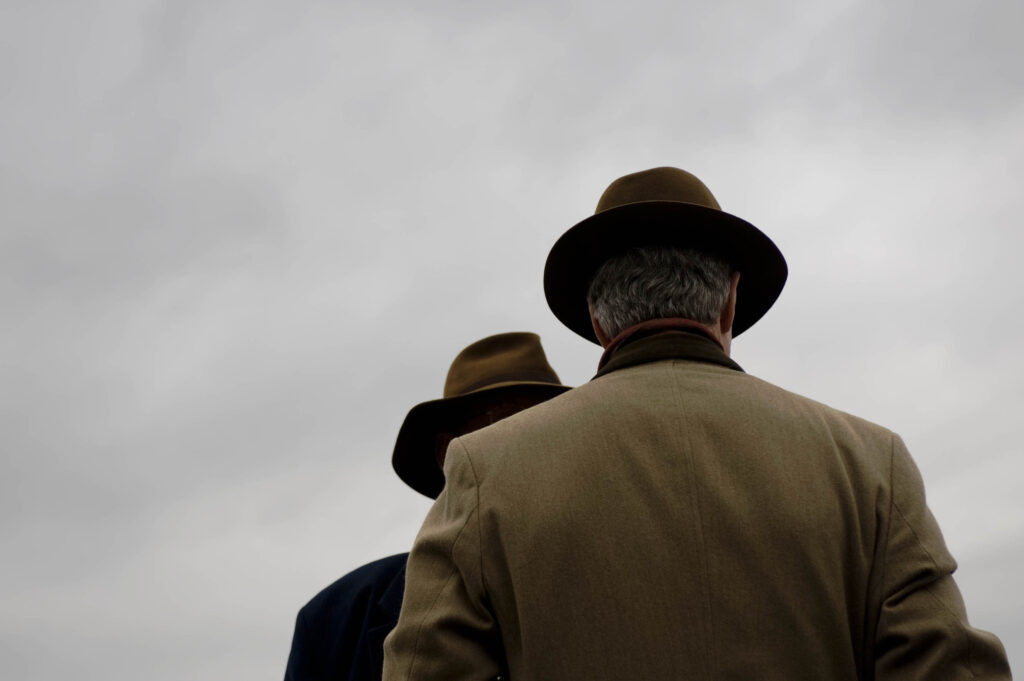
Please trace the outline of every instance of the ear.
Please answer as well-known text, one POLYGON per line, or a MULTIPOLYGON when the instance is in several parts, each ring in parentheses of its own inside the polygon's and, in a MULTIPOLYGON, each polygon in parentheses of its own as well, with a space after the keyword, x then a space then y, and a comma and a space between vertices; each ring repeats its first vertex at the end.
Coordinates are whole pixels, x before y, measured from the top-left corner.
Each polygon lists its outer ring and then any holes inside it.
POLYGON ((591 323, 598 341, 603 348, 607 348, 610 344, 611 340, 602 328, 600 324, 594 315, 592 306, 588 300, 588 307, 591 323))
POLYGON ((727 334, 731 335, 732 326, 734 321, 737 301, 737 290, 740 277, 740 272, 736 271, 730 275, 730 291, 726 302, 720 316, 719 325, 720 330, 723 335, 727 334))

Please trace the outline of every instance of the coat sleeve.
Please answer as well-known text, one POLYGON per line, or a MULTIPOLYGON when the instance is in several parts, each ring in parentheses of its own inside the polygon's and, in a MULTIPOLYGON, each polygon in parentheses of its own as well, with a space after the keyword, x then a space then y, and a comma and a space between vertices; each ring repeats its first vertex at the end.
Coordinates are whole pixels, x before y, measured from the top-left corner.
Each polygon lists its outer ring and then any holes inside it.
POLYGON ((284 681, 301 681, 309 676, 309 672, 303 668, 310 656, 307 652, 307 629, 304 614, 304 610, 300 610, 297 616, 292 643, 287 663, 284 677, 284 681))
POLYGON ((1010 679, 1011 675, 1003 647, 995 635, 970 627, 960 592, 952 577, 956 564, 946 547, 937 523, 926 505, 923 483, 919 472, 900 438, 893 436, 890 509, 884 566, 883 597, 875 640, 875 678, 879 680, 920 681, 950 681, 956 679, 1010 679))
POLYGON ((407 567, 405 594, 398 624, 385 641, 384 681, 484 681, 496 677, 500 670, 500 637, 486 598, 481 570, 479 504, 477 481, 469 456, 459 440, 454 440, 449 447, 445 462, 446 486, 428 514, 411 551, 407 567))

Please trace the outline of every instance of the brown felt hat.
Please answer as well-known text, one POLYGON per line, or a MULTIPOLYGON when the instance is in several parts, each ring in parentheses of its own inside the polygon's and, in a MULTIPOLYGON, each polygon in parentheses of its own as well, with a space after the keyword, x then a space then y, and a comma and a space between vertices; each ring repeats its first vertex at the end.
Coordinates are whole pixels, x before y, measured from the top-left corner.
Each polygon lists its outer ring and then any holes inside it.
POLYGON ((457 355, 449 370, 444 387, 443 398, 418 404, 409 411, 399 431, 392 458, 393 467, 400 478, 409 486, 427 496, 436 498, 444 487, 444 477, 436 459, 437 435, 444 433, 459 436, 467 419, 515 398, 524 397, 535 399, 538 403, 571 389, 561 384, 557 375, 548 362, 538 335, 526 332, 514 332, 490 336, 468 346, 457 355))
POLYGON ((600 198, 594 215, 583 220, 562 235, 549 253, 544 272, 544 288, 549 307, 563 324, 588 340, 598 342, 592 327, 587 302, 587 293, 591 279, 603 262, 632 248, 665 246, 696 249, 722 258, 741 274, 737 294, 737 307, 732 329, 735 337, 749 328, 765 314, 781 293, 788 274, 786 262, 776 245, 761 231, 746 221, 723 211, 709 189, 695 176, 678 168, 660 167, 624 176, 614 181, 600 198))

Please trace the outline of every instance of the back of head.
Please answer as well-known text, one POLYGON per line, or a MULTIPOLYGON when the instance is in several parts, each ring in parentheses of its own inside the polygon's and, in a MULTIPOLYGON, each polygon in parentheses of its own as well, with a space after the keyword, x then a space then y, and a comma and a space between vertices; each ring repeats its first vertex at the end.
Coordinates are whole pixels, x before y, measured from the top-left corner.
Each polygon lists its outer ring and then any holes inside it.
POLYGON ((570 389, 562 384, 546 357, 538 335, 527 332, 512 332, 490 336, 469 345, 457 355, 448 372, 442 398, 419 403, 409 411, 399 431, 392 457, 392 464, 399 477, 411 487, 429 497, 436 498, 445 484, 441 467, 448 444, 453 438, 493 423, 570 389))
POLYGON ((595 318, 609 337, 614 337, 629 327, 649 320, 667 318, 685 318, 708 326, 717 322, 729 296, 731 268, 724 260, 697 250, 668 247, 633 248, 604 262, 590 281, 587 297, 595 318))
POLYGON ((749 222, 723 211, 706 185, 694 175, 678 168, 660 167, 627 175, 612 182, 601 197, 594 214, 577 223, 558 239, 548 255, 544 276, 545 296, 553 312, 570 330, 599 345, 617 336, 615 331, 651 319, 683 317, 708 328, 722 312, 717 329, 731 338, 741 334, 760 319, 774 303, 783 288, 788 270, 781 252, 765 234, 749 222), (725 268, 712 263, 716 258, 728 264, 729 293, 721 275, 725 268), (597 274, 601 268, 623 273, 627 276, 597 274), (649 257, 647 253, 664 249, 667 255, 649 257), (624 287, 607 285, 608 280, 625 282, 624 287), (630 272, 645 272, 644 280, 636 279, 630 272), (599 330, 610 338, 598 338, 599 330), (723 305, 716 304, 724 294, 723 305))

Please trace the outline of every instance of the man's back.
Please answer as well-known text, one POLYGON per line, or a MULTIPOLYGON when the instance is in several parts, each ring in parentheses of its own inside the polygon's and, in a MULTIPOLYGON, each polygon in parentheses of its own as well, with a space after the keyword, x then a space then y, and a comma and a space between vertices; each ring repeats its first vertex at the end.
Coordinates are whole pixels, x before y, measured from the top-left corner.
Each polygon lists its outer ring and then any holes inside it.
MULTIPOLYGON (((722 362, 691 361, 707 353, 704 338, 678 333, 636 341, 626 364, 538 408, 456 441, 449 452, 450 499, 428 519, 414 553, 406 596, 416 617, 418 677, 445 676, 451 655, 468 669, 486 669, 490 651, 501 650, 511 679, 745 679, 968 678, 1006 671, 1000 644, 992 636, 969 628, 951 574, 955 565, 925 504, 920 478, 901 441, 889 431, 753 378, 722 362), (446 552, 466 594, 436 600, 443 561, 428 558, 446 552), (464 631, 468 625, 480 628, 475 638, 464 631)), ((399 650, 405 643, 400 635, 388 643, 399 650)))

